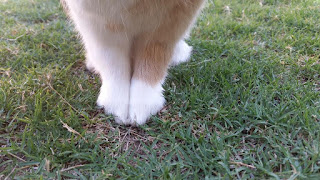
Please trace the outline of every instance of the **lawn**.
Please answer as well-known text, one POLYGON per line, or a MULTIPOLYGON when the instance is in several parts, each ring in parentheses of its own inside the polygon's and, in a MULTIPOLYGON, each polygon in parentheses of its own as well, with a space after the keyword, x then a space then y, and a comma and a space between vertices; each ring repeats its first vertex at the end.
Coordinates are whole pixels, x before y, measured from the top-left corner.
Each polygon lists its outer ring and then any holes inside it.
POLYGON ((95 104, 101 83, 98 76, 86 70, 84 64, 84 52, 75 32, 63 12, 58 0, 0 0, 0 179, 114 179, 118 178, 131 179, 286 179, 320 178, 320 172, 320 0, 209 0, 199 19, 188 43, 194 46, 194 51, 191 61, 171 69, 164 85, 167 103, 165 108, 145 125, 138 127, 119 126, 114 121, 112 116, 104 114, 95 104))

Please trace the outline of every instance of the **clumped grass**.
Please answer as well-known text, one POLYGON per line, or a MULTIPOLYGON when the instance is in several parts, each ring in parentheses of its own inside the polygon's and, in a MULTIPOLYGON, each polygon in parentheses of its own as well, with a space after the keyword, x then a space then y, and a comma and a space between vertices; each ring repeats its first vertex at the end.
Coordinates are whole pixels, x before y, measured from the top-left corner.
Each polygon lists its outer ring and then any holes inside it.
POLYGON ((228 179, 291 179, 316 178, 320 176, 319 135, 320 123, 320 42, 319 38, 320 26, 320 2, 311 0, 300 1, 296 0, 209 0, 188 42, 194 46, 194 53, 191 61, 170 70, 165 86, 166 107, 147 124, 138 128, 120 126, 114 123, 112 116, 104 115, 102 111, 97 109, 95 104, 100 84, 99 78, 85 70, 82 47, 57 0, 0 0, 0 11, 0 179, 8 178, 25 179, 114 179, 118 178, 151 179, 201 179, 205 178, 228 179))

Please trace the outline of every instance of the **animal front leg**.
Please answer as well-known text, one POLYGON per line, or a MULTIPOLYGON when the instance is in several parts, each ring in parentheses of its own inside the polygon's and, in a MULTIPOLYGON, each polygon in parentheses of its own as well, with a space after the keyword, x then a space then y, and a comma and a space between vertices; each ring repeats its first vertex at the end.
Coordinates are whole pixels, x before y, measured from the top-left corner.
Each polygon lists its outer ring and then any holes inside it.
POLYGON ((173 50, 173 46, 169 44, 157 42, 147 42, 149 43, 143 44, 136 43, 138 48, 135 52, 134 60, 133 75, 131 80, 130 93, 129 116, 132 125, 140 125, 145 123, 149 119, 151 115, 154 115, 162 109, 165 103, 165 99, 162 93, 163 91, 162 84, 165 78, 169 62, 171 58, 171 54, 173 50))
POLYGON ((109 114, 113 114, 117 123, 122 124, 128 124, 128 116, 129 100, 130 86, 131 72, 129 56, 129 44, 124 43, 116 46, 112 45, 104 46, 98 46, 87 49, 87 55, 89 59, 91 64, 94 68, 96 72, 100 75, 102 83, 99 96, 98 95, 97 105, 104 108, 105 112, 109 114))

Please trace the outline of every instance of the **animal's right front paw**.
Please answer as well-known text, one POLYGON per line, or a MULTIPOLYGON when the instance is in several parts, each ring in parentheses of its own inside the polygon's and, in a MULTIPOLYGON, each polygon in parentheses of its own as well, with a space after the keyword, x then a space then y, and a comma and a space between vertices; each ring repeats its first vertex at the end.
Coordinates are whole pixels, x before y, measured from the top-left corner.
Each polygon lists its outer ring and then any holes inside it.
POLYGON ((105 87, 107 86, 102 86, 100 92, 97 102, 97 105, 104 108, 106 114, 111 114, 115 116, 115 121, 119 124, 124 124, 126 125, 130 124, 130 120, 128 118, 129 97, 129 93, 121 93, 121 90, 116 90, 105 87))

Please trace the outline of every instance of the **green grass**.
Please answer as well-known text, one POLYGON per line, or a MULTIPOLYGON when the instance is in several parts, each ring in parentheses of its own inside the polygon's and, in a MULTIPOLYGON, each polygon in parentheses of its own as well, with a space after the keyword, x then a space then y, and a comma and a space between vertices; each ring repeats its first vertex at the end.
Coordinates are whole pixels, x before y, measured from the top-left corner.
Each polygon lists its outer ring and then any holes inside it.
POLYGON ((112 117, 97 109, 95 104, 100 84, 99 77, 86 71, 84 65, 84 53, 77 37, 58 3, 58 0, 0 0, 0 179, 8 178, 23 179, 114 179, 118 178, 141 179, 149 178, 172 179, 201 179, 205 178, 228 179, 299 179, 320 177, 320 40, 320 1, 310 0, 254 0, 209 0, 194 30, 189 43, 193 45, 195 50, 191 61, 170 70, 165 86, 166 108, 145 125, 138 128, 120 126, 115 123, 112 117))

